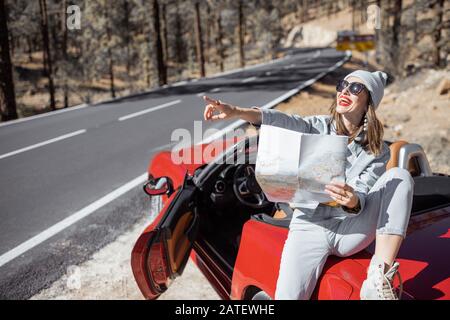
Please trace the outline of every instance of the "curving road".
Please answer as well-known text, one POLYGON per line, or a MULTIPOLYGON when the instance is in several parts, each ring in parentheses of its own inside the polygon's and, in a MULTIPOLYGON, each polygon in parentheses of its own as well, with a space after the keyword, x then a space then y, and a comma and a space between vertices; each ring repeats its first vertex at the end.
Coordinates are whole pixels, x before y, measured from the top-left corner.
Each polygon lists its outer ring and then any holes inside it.
MULTIPOLYGON (((79 263, 110 241, 145 214, 148 204, 140 188, 145 178, 145 171, 150 157, 160 150, 172 147, 171 134, 176 128, 185 128, 193 133, 194 121, 202 121, 204 104, 201 95, 205 94, 239 106, 259 106, 272 107, 342 64, 349 56, 330 48, 292 50, 284 58, 265 64, 210 78, 180 83, 167 87, 101 104, 64 110, 0 125, 0 179, 0 298, 9 299, 28 298, 60 277, 68 266, 79 263)), ((203 129, 212 128, 223 129, 230 128, 231 122, 203 122, 203 129)))

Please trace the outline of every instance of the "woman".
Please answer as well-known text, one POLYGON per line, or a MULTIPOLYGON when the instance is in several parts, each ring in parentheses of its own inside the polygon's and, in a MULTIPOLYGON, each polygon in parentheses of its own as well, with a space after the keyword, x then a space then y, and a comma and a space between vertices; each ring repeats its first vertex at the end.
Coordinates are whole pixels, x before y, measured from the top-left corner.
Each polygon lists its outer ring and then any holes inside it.
POLYGON ((394 275, 398 274, 399 263, 395 261, 400 246, 406 234, 412 203, 414 181, 408 171, 400 168, 392 168, 386 172, 386 165, 390 157, 389 147, 383 142, 383 126, 377 118, 375 111, 383 96, 387 75, 381 71, 373 72, 358 70, 349 74, 337 84, 336 102, 330 108, 331 116, 315 116, 302 118, 296 115, 288 115, 279 111, 254 108, 242 108, 204 97, 207 103, 204 113, 205 120, 240 118, 256 125, 264 124, 276 126, 307 133, 348 135, 349 139, 347 150, 346 175, 346 183, 334 183, 326 186, 325 190, 335 202, 319 204, 315 210, 296 206, 289 228, 288 236, 283 249, 275 295, 275 299, 309 299, 313 291, 328 256, 333 255, 344 257, 352 255, 367 247, 375 238, 376 247, 360 292, 361 299, 386 299, 393 300, 399 298, 393 286, 394 275))

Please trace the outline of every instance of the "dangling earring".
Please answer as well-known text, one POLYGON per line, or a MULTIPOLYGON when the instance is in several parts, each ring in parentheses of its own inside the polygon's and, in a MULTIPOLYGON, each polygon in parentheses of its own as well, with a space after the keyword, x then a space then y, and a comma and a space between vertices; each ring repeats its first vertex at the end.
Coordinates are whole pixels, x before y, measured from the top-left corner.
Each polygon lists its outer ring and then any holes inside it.
POLYGON ((367 134, 368 126, 368 121, 367 114, 366 112, 364 119, 363 129, 367 134))

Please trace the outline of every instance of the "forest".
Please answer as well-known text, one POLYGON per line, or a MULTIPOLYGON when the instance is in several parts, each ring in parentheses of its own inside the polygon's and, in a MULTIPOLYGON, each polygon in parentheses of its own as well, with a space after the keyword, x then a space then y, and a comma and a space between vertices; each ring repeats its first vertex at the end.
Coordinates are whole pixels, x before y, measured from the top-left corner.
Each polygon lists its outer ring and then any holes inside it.
POLYGON ((0 0, 0 102, 1 120, 5 121, 85 103, 89 104, 141 92, 180 81, 208 76, 229 70, 267 61, 282 56, 285 49, 293 44, 286 40, 291 30, 312 20, 333 15, 349 9, 352 29, 357 32, 368 20, 368 7, 375 4, 379 10, 380 28, 375 28, 377 61, 394 76, 405 77, 423 68, 447 68, 449 52, 449 0, 386 0, 370 1, 340 0, 336 1, 284 0, 184 0, 76 0, 0 0))

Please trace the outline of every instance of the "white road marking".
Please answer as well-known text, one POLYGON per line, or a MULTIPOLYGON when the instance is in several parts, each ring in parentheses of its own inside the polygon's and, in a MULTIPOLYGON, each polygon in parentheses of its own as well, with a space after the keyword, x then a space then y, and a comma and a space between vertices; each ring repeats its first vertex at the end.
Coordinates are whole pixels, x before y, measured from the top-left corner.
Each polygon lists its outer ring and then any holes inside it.
POLYGON ((210 91, 210 92, 215 93, 215 92, 219 92, 220 90, 220 88, 215 88, 211 90, 210 91))
POLYGON ((72 137, 86 132, 86 129, 83 129, 70 133, 51 139, 42 142, 26 147, 20 149, 1 155, 0 154, 0 159, 3 159, 17 154, 37 148, 46 145, 72 137))
POLYGON ((246 83, 254 80, 258 77, 254 76, 252 77, 250 77, 245 79, 240 82, 242 83, 246 83))
POLYGON ((137 186, 145 182, 147 178, 147 173, 141 175, 94 202, 59 222, 33 237, 5 253, 0 256, 0 267, 23 254, 29 250, 40 244, 73 224, 89 215, 98 209, 112 201, 137 186))
POLYGON ((204 95, 205 95, 206 92, 201 92, 195 95, 201 97, 204 95))
POLYGON ((167 150, 177 144, 178 144, 178 141, 173 141, 173 142, 157 147, 151 149, 150 152, 151 153, 153 153, 159 151, 167 150))
POLYGON ((171 106, 178 104, 182 101, 180 100, 176 100, 174 101, 173 101, 156 106, 145 110, 130 114, 119 118, 118 121, 123 121, 132 118, 136 117, 155 111, 171 106))
MULTIPOLYGON (((145 182, 147 178, 147 172, 146 172, 103 197, 84 208, 61 221, 21 244, 0 256, 0 267, 60 232, 66 228, 87 216, 98 209, 122 195, 133 188, 145 182)), ((306 86, 310 84, 311 80, 316 81, 327 72, 322 72, 317 76, 310 80, 303 83, 296 88, 291 90, 261 107, 265 109, 271 108, 282 101, 295 94, 306 86)), ((208 143, 224 135, 229 131, 245 123, 243 120, 238 120, 222 129, 214 134, 207 137, 197 144, 208 143)), ((346 51, 346 57, 334 65, 333 70, 345 63, 351 55, 351 51, 346 51)))

